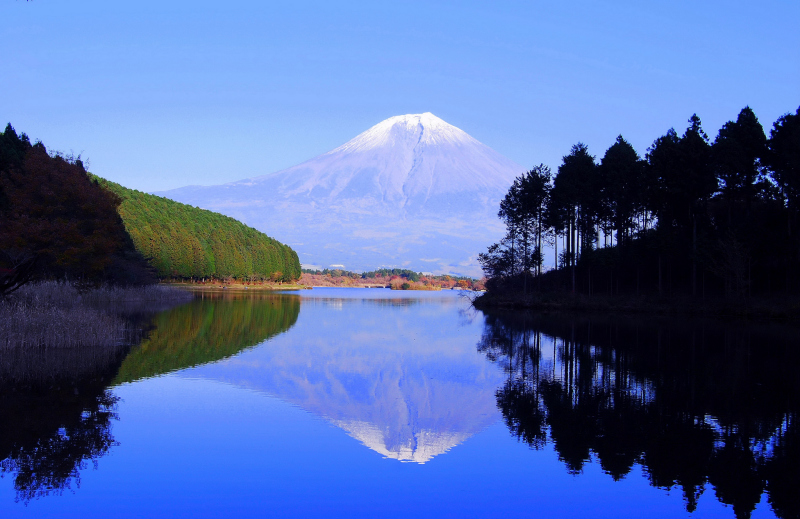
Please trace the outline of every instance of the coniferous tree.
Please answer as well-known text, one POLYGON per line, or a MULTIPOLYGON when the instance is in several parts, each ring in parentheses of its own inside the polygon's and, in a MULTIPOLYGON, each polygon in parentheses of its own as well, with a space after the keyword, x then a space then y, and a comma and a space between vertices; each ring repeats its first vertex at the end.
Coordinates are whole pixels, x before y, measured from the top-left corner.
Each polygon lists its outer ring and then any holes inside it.
POLYGON ((646 157, 648 168, 647 176, 651 187, 648 198, 648 204, 651 210, 656 213, 658 228, 672 227, 679 219, 680 207, 687 196, 683 187, 679 155, 680 139, 674 129, 669 129, 666 134, 656 139, 648 149, 646 157))
POLYGON ((624 244, 631 238, 633 233, 638 227, 635 221, 636 216, 644 210, 644 164, 632 146, 620 135, 615 142, 606 152, 601 162, 599 169, 604 185, 602 199, 611 223, 612 228, 617 232, 617 244, 624 244))
POLYGON ((779 118, 774 124, 768 143, 769 151, 767 162, 773 173, 774 178, 782 190, 787 200, 789 208, 795 211, 800 210, 800 107, 795 114, 788 113, 779 118))
POLYGON ((580 249, 585 250, 592 248, 596 238, 596 227, 600 212, 600 177, 597 173, 597 166, 593 156, 588 153, 588 148, 581 142, 572 147, 570 154, 564 157, 553 182, 548 213, 550 222, 556 233, 565 235, 564 265, 572 269, 572 279, 571 286, 575 289, 574 269, 576 265, 580 249))
POLYGON ((498 215, 506 225, 506 235, 500 243, 492 245, 487 252, 479 255, 479 260, 485 272, 491 277, 513 276, 522 272, 526 277, 535 271, 541 274, 542 254, 542 242, 545 230, 544 225, 545 210, 550 189, 550 171, 547 166, 539 165, 515 179, 507 194, 501 202, 498 215))
POLYGON ((762 162, 766 156, 767 148, 767 140, 762 127, 752 109, 748 106, 741 110, 736 121, 729 121, 720 129, 713 146, 713 158, 717 174, 720 180, 722 193, 729 202, 744 201, 748 210, 757 196, 757 183, 761 178, 762 172, 762 162))

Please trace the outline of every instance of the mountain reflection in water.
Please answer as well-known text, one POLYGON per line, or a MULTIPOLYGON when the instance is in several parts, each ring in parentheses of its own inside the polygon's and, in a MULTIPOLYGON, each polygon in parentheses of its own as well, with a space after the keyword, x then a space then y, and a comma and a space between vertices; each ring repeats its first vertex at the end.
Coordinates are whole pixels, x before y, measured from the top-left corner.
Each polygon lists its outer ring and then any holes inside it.
POLYGON ((176 514, 264 516, 283 509, 286 516, 312 516, 324 509, 350 516, 529 516, 594 516, 600 510, 607 517, 676 516, 684 506, 692 516, 747 517, 753 512, 787 518, 800 516, 796 489, 800 480, 800 446, 797 419, 800 388, 797 330, 783 326, 661 320, 470 312, 455 293, 400 293, 374 289, 317 289, 296 294, 242 293, 206 294, 186 305, 149 317, 149 332, 140 345, 93 349, 0 350, 0 472, 9 494, 29 506, 2 504, 19 517, 80 515, 92 503, 132 517, 176 514), (66 490, 77 494, 61 499, 34 499, 66 490), (679 491, 670 497, 646 485, 679 491), (99 464, 97 476, 83 472, 99 464))
POLYGON ((614 318, 534 316, 507 312, 487 315, 486 328, 477 349, 504 368, 508 378, 495 395, 510 432, 536 450, 550 443, 569 472, 580 473, 594 453, 605 472, 616 481, 624 477, 639 463, 653 486, 669 489, 676 486, 682 490, 688 513, 696 510, 698 499, 711 484, 719 501, 732 506, 737 518, 749 517, 765 492, 777 517, 800 517, 800 433, 797 422, 800 386, 797 330, 779 326, 614 318))
POLYGON ((494 392, 503 379, 502 373, 474 352, 474 330, 460 327, 454 307, 465 304, 456 295, 448 293, 418 293, 415 299, 385 290, 363 289, 336 290, 316 289, 302 295, 300 320, 292 335, 250 351, 224 362, 192 370, 187 376, 218 380, 272 395, 330 421, 367 447, 388 458, 409 462, 424 463, 454 447, 498 419, 494 392))

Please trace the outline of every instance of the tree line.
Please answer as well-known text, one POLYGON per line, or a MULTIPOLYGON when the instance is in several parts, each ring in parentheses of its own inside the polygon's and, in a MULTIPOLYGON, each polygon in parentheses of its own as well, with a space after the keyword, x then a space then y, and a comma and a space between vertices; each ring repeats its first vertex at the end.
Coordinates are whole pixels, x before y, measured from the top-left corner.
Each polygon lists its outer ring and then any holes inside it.
POLYGON ((544 163, 517 177, 502 202, 498 214, 507 228, 503 239, 478 256, 484 271, 490 279, 489 289, 520 291, 540 289, 609 294, 652 292, 664 293, 744 295, 787 292, 800 288, 800 238, 797 224, 800 211, 800 108, 777 119, 768 138, 751 107, 743 108, 736 119, 724 124, 713 141, 707 136, 697 115, 693 115, 681 136, 672 128, 654 141, 643 157, 620 135, 598 161, 583 143, 574 144, 554 174, 544 163), (552 247, 554 269, 545 272, 545 246, 552 247))
POLYGON ((346 277, 367 280, 389 278, 402 278, 416 283, 423 280, 444 281, 449 281, 454 280, 455 282, 466 281, 471 286, 474 279, 466 276, 444 275, 434 275, 417 272, 409 269, 389 268, 381 268, 374 270, 361 273, 340 269, 307 269, 303 268, 301 273, 313 275, 320 275, 336 277, 346 277))
POLYGON ((120 198, 119 212, 126 228, 137 249, 148 258, 159 277, 188 279, 233 278, 243 281, 290 281, 298 279, 301 273, 299 259, 294 250, 261 232, 227 216, 121 186, 115 183, 98 178, 99 183, 120 198))

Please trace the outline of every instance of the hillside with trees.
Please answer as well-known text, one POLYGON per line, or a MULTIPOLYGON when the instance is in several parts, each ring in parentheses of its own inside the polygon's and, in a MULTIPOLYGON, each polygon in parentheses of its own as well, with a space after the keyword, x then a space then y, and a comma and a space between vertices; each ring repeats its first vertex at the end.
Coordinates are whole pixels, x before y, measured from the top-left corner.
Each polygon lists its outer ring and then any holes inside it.
POLYGON ((107 282, 123 284, 151 282, 155 279, 143 257, 136 250, 117 211, 121 200, 114 194, 104 189, 88 175, 80 158, 49 152, 41 142, 32 143, 24 133, 18 135, 10 123, 0 135, 0 294, 10 292, 32 279, 66 279, 85 282, 107 282))
POLYGON ((289 247, 250 227, 230 217, 124 187, 112 182, 97 178, 100 184, 120 198, 119 213, 130 236, 137 249, 145 256, 161 278, 201 279, 222 279, 231 278, 250 281, 290 281, 300 278, 300 264, 296 252, 289 247))
POLYGON ((32 143, 25 133, 18 134, 9 123, 0 135, 0 294, 10 292, 32 279, 63 279, 86 283, 143 284, 155 282, 157 278, 208 279, 235 279, 253 281, 291 281, 301 277, 298 256, 291 248, 229 217, 123 187, 88 173, 80 158, 49 152, 41 142, 32 143))
POLYGON ((573 146, 554 174, 543 164, 518 177, 500 205, 499 216, 506 224, 506 236, 479 257, 492 295, 556 292, 590 295, 716 296, 732 299, 797 293, 800 288, 800 234, 798 228, 800 209, 800 110, 778 118, 767 137, 753 110, 746 106, 735 119, 724 124, 712 142, 695 114, 681 135, 672 128, 654 141, 643 157, 620 135, 598 161, 581 142, 573 146), (544 272, 544 246, 552 246, 555 268, 544 272))

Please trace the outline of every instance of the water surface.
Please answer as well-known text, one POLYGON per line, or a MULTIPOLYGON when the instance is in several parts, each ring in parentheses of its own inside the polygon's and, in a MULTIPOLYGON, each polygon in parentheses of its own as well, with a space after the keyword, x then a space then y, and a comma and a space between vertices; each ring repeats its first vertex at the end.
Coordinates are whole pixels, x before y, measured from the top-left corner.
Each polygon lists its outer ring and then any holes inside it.
POLYGON ((207 296, 154 316, 148 338, 132 348, 85 352, 5 353, 1 364, 0 511, 3 517, 171 516, 496 517, 798 517, 798 448, 798 334, 792 328, 711 323, 475 312, 458 292, 396 292, 379 289, 317 289, 292 294, 246 293, 207 296))

